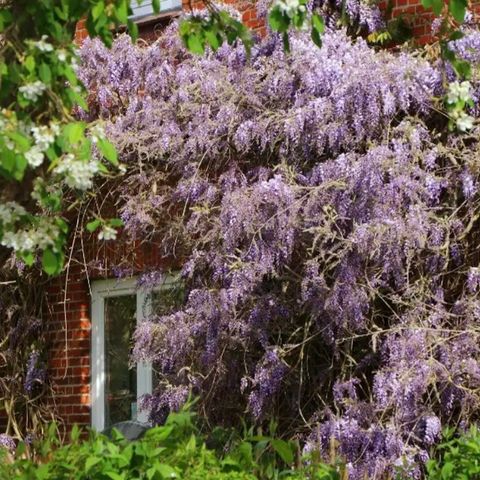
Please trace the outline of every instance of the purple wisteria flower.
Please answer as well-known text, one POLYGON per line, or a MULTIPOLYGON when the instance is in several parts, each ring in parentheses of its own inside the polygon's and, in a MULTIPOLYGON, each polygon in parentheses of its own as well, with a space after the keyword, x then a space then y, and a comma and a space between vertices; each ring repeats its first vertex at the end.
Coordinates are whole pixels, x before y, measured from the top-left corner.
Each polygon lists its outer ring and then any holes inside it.
POLYGON ((16 445, 14 439, 10 436, 4 433, 0 434, 0 448, 4 448, 11 452, 15 451, 16 445))
POLYGON ((24 383, 24 389, 26 393, 30 396, 32 396, 37 388, 39 388, 45 382, 47 373, 45 366, 40 358, 40 354, 36 351, 32 351, 28 359, 24 383))
POLYGON ((279 389, 286 373, 288 369, 276 352, 272 350, 267 352, 262 360, 258 365, 253 380, 253 389, 249 396, 249 406, 255 418, 259 418, 264 413, 266 404, 272 401, 273 397, 279 389))

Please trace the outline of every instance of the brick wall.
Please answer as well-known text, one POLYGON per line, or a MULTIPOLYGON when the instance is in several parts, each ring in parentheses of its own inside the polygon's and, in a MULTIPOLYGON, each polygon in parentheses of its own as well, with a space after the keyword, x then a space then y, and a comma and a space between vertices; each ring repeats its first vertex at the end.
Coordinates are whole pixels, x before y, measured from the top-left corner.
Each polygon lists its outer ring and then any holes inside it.
MULTIPOLYGON (((394 18, 401 16, 406 19, 409 24, 412 28, 414 37, 419 44, 424 44, 432 41, 431 26, 434 17, 433 13, 423 7, 420 0, 393 0, 393 8, 391 8, 391 17, 394 18)), ((266 33, 265 22, 258 18, 255 5, 255 1, 249 0, 224 0, 224 3, 235 6, 241 12, 243 23, 252 30, 262 35, 266 33)), ((154 19, 150 19, 139 24, 140 36, 147 40, 155 40, 159 31, 173 18, 178 16, 179 12, 167 12, 167 13, 159 15, 154 19)), ((182 0, 182 10, 187 12, 193 9, 201 9, 204 5, 202 0, 182 0)), ((85 22, 81 21, 77 26, 76 37, 76 41, 80 44, 88 35, 85 26, 85 22)), ((480 13, 480 0, 474 0, 470 2, 470 6, 475 12, 480 13)), ((382 0, 380 7, 386 10, 387 0, 382 0)))
POLYGON ((122 261, 135 274, 148 270, 172 268, 172 262, 158 256, 159 247, 155 240, 141 244, 120 239, 114 242, 99 243, 94 236, 90 236, 83 242, 77 239, 73 245, 70 259, 63 274, 51 281, 47 290, 50 323, 49 346, 49 374, 54 386, 55 396, 51 399, 52 405, 62 418, 67 431, 75 424, 86 426, 90 425, 90 388, 91 316, 90 282, 99 279, 114 278, 114 274, 111 267, 122 261))

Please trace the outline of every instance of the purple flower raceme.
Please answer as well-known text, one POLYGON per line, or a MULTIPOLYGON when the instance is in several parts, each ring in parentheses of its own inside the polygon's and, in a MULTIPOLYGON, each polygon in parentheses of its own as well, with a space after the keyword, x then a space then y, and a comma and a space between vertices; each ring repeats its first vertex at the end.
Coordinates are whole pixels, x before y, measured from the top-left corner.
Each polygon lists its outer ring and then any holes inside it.
POLYGON ((15 451, 16 445, 14 439, 10 436, 6 434, 2 433, 1 435, 0 433, 0 448, 2 448, 6 449, 11 452, 15 451))
POLYGON ((189 389, 183 386, 173 386, 169 385, 158 392, 154 395, 149 394, 144 396, 141 401, 141 408, 147 410, 149 413, 149 420, 154 424, 160 424, 164 423, 167 417, 170 412, 177 412, 187 401, 189 393, 189 389))
POLYGON ((277 352, 272 350, 267 352, 262 360, 257 366, 253 380, 253 386, 252 391, 249 396, 249 407, 255 418, 259 418, 264 413, 266 405, 273 400, 273 398, 280 388, 283 379, 289 368, 282 362, 277 352))
POLYGON ((36 351, 32 351, 28 359, 26 373, 24 383, 24 389, 26 393, 30 396, 32 396, 37 388, 41 386, 45 382, 47 373, 45 366, 40 358, 40 354, 36 351))

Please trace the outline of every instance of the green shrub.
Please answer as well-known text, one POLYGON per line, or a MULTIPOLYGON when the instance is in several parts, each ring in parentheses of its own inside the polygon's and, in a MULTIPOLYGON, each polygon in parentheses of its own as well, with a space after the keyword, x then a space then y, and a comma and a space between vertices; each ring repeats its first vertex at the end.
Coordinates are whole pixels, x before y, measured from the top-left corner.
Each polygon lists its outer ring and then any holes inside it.
POLYGON ((193 421, 195 415, 187 409, 169 416, 165 425, 150 429, 140 440, 128 442, 119 432, 114 430, 111 439, 91 431, 87 440, 81 440, 79 429, 73 429, 70 444, 61 446, 52 427, 47 438, 35 446, 36 454, 35 459, 27 458, 26 445, 18 445, 15 462, 0 461, 0 479, 31 480, 162 480, 174 478, 185 480, 253 480, 276 479, 297 480, 307 479, 318 480, 341 480, 336 468, 311 461, 300 460, 300 468, 294 466, 298 456, 298 447, 295 443, 269 437, 248 435, 242 441, 234 441, 228 432, 217 430, 216 439, 208 440, 212 445, 207 446, 205 439, 198 431, 193 421))
POLYGON ((469 431, 456 437, 453 429, 448 429, 444 431, 444 441, 437 448, 438 454, 438 458, 429 460, 427 467, 428 480, 480 480, 480 431, 475 427, 471 427, 469 431))

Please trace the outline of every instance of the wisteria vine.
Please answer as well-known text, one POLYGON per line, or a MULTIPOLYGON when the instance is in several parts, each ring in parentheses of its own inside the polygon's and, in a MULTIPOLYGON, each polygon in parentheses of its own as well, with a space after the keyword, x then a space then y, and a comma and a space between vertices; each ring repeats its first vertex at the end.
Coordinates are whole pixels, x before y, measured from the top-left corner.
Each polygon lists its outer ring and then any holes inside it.
MULTIPOLYGON (((94 40, 83 46, 81 76, 90 93, 90 111, 78 115, 106 120, 106 134, 115 144, 128 171, 123 181, 111 183, 109 199, 117 205, 129 238, 157 242, 160 254, 181 271, 187 293, 184 305, 150 317, 137 328, 133 359, 152 361, 159 376, 159 389, 144 400, 154 422, 162 422, 169 410, 178 408, 191 391, 201 396, 200 405, 209 419, 227 423, 247 410, 256 423, 275 415, 285 435, 300 435, 307 451, 316 450, 328 461, 333 452, 348 463, 350 479, 383 478, 399 473, 406 478, 421 478, 423 466, 444 425, 466 425, 477 419, 480 400, 479 285, 480 207, 478 189, 480 170, 477 119, 464 134, 448 133, 448 118, 439 99, 446 93, 442 68, 414 53, 374 52, 362 39, 350 40, 343 31, 327 29, 320 50, 302 33, 291 34, 291 54, 284 51, 280 37, 272 35, 254 45, 250 59, 241 46, 224 46, 202 57, 191 56, 180 44, 173 24, 155 44, 142 48, 133 46, 127 37, 118 38, 110 51, 94 40)), ((478 42, 478 32, 459 40, 454 48, 470 55, 469 42, 478 42)), ((472 116, 477 113, 477 84, 474 77, 472 116)))

